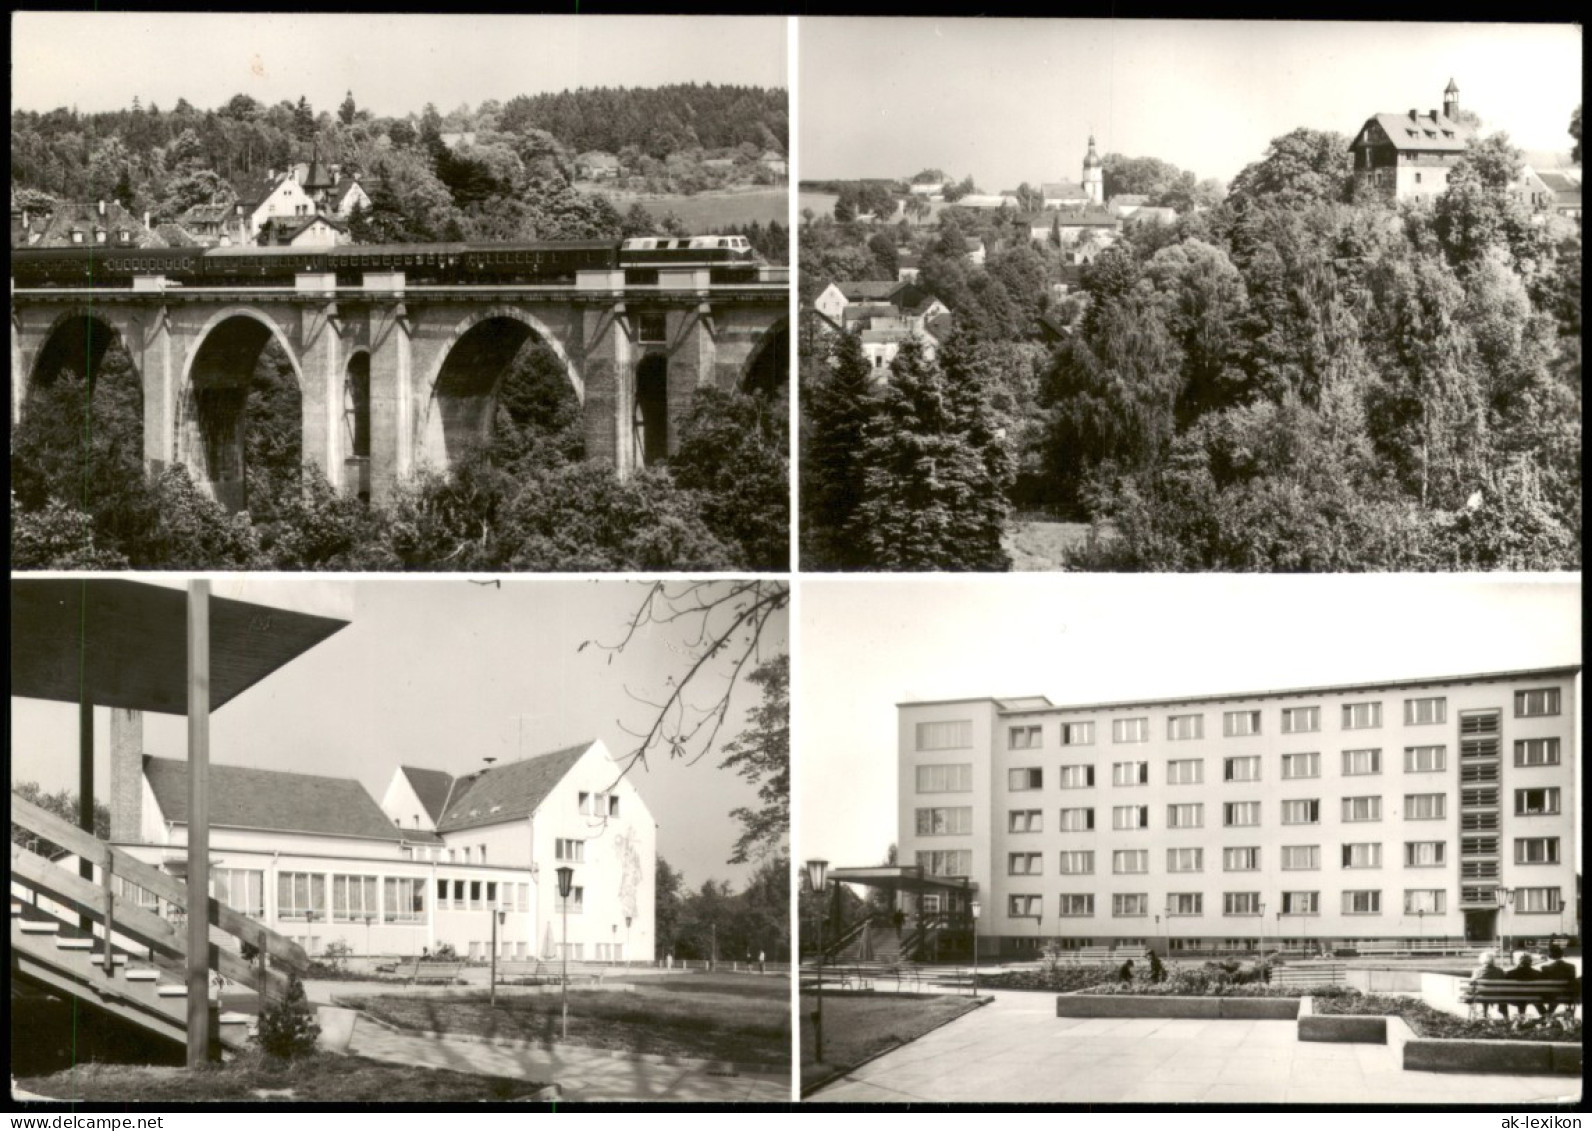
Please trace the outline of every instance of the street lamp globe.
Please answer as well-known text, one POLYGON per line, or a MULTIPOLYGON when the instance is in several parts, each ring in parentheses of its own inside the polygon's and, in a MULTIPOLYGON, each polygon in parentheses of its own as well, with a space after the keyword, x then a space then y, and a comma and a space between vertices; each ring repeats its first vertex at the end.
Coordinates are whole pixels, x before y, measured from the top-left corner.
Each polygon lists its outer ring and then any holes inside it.
POLYGON ((825 885, 827 877, 828 861, 821 859, 813 859, 806 862, 806 870, 810 886, 813 891, 822 891, 825 885))

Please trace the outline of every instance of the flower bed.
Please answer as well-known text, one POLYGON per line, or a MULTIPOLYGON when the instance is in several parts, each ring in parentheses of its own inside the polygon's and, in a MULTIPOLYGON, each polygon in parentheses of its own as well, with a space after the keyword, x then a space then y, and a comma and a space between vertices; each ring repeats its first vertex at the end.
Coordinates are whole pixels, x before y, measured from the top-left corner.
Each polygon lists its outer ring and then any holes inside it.
POLYGON ((1100 985, 1112 976, 1112 971, 1098 965, 1088 966, 1060 966, 1054 969, 1022 970, 1005 971, 979 975, 980 988, 1040 991, 1068 993, 1100 985))
POLYGON ((1580 1019, 1551 1018, 1546 1024, 1532 1018, 1527 1027, 1518 1029, 1495 1020, 1469 1020, 1442 1011, 1413 998, 1351 992, 1347 994, 1314 994, 1314 1012, 1319 1015, 1401 1016, 1418 1037, 1436 1039, 1581 1043, 1582 1023, 1580 1019))

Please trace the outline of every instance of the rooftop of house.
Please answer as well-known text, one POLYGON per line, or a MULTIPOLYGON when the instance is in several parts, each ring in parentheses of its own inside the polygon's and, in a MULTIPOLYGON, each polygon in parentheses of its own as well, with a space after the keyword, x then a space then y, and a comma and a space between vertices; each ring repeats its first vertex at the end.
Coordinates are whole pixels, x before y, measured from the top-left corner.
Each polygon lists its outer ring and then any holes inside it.
POLYGON ((449 799, 437 824, 439 833, 446 833, 528 817, 540 806, 557 784, 591 746, 590 741, 564 749, 478 771, 454 780, 449 799))
POLYGON ((1549 171, 1536 173, 1538 177, 1548 189, 1559 194, 1573 194, 1575 199, 1579 200, 1581 192, 1581 186, 1579 182, 1562 172, 1549 171))
POLYGON ((99 243, 93 233, 107 233, 106 246, 157 248, 166 246, 159 234, 144 226, 140 219, 118 202, 62 202, 56 203, 49 216, 30 217, 30 225, 26 233, 27 245, 37 247, 65 247, 83 243, 99 243), (82 233, 82 241, 72 240, 73 232, 82 233))
MULTIPOLYGON (((1474 132, 1472 126, 1450 119, 1438 111, 1421 112, 1412 110, 1405 113, 1376 113, 1367 121, 1367 125, 1374 123, 1395 149, 1402 151, 1429 151, 1455 153, 1463 152, 1474 132)), ((1362 132, 1356 135, 1355 145, 1359 146, 1362 132)))
POLYGON ((899 281, 871 280, 842 282, 833 284, 850 303, 877 301, 888 301, 908 285, 899 281))
POLYGON ((433 824, 439 822, 448 802, 454 782, 453 776, 444 771, 410 766, 400 766, 400 770, 406 778, 433 824))
POLYGON ((1064 209, 1027 213, 1018 218, 1032 228, 1050 228, 1053 224, 1062 228, 1081 227, 1117 227, 1122 220, 1113 213, 1104 209, 1081 209, 1073 210, 1064 209))
POLYGON ((1081 182, 1067 181, 1043 182, 1040 187, 1041 195, 1046 199, 1083 199, 1088 195, 1081 182))
MULTIPOLYGON (((395 827, 358 780, 211 763, 209 770, 211 826, 396 841, 411 838, 395 827)), ((187 761, 145 755, 144 774, 165 819, 185 825, 188 818, 187 761)))

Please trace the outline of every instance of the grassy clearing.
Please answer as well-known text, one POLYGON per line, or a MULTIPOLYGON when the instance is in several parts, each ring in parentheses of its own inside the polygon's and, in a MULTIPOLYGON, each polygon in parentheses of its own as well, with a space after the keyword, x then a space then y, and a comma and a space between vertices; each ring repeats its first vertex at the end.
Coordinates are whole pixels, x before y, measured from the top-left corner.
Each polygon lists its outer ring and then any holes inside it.
POLYGON ((672 211, 692 233, 727 225, 744 225, 755 221, 765 225, 774 219, 783 225, 788 222, 789 194, 785 188, 687 195, 639 194, 602 190, 622 214, 638 202, 659 221, 672 211))
MULTIPOLYGON (((772 986, 787 986, 782 980, 761 979, 773 985, 766 991, 742 992, 738 989, 641 986, 626 990, 570 990, 568 1043, 616 1051, 723 1060, 782 1069, 789 1067, 790 1033, 787 998, 773 991, 772 986)), ((340 997, 342 1004, 365 1012, 401 1029, 442 1032, 538 1042, 549 1048, 558 1042, 561 1026, 560 995, 556 992, 531 995, 501 995, 494 1009, 483 991, 439 996, 361 995, 340 997)))
POLYGON ((803 994, 800 999, 802 1026, 802 1079, 804 1087, 838 1072, 843 1072, 886 1051, 911 1042, 931 1030, 979 1006, 972 997, 956 995, 926 996, 898 994, 824 998, 824 1059, 821 1064, 815 1061, 814 995, 803 994))
POLYGON ((1063 522, 1015 517, 1009 522, 1002 542, 1012 561, 1013 571, 1051 571, 1064 568, 1068 554, 1086 546, 1090 538, 1091 528, 1089 523, 1063 522))
POLYGON ((290 1063, 275 1062, 258 1053, 249 1053, 229 1063, 191 1072, 184 1068, 96 1063, 84 1064, 45 1076, 18 1079, 17 1084, 22 1090, 59 1099, 86 1102, 142 1103, 237 1102, 372 1102, 395 1103, 489 1102, 533 1097, 545 1083, 391 1064, 358 1057, 322 1053, 290 1063))

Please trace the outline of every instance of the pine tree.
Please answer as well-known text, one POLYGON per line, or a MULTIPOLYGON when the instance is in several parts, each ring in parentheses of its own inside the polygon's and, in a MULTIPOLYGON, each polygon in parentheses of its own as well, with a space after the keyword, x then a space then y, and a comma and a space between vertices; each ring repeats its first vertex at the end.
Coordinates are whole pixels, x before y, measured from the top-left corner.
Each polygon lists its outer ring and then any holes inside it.
POLYGON ((803 391, 806 432, 801 468, 802 484, 803 567, 825 569, 860 569, 870 564, 854 536, 855 515, 864 491, 860 458, 867 422, 875 408, 872 371, 855 332, 837 337, 827 363, 821 360, 814 367, 816 374, 803 391))

